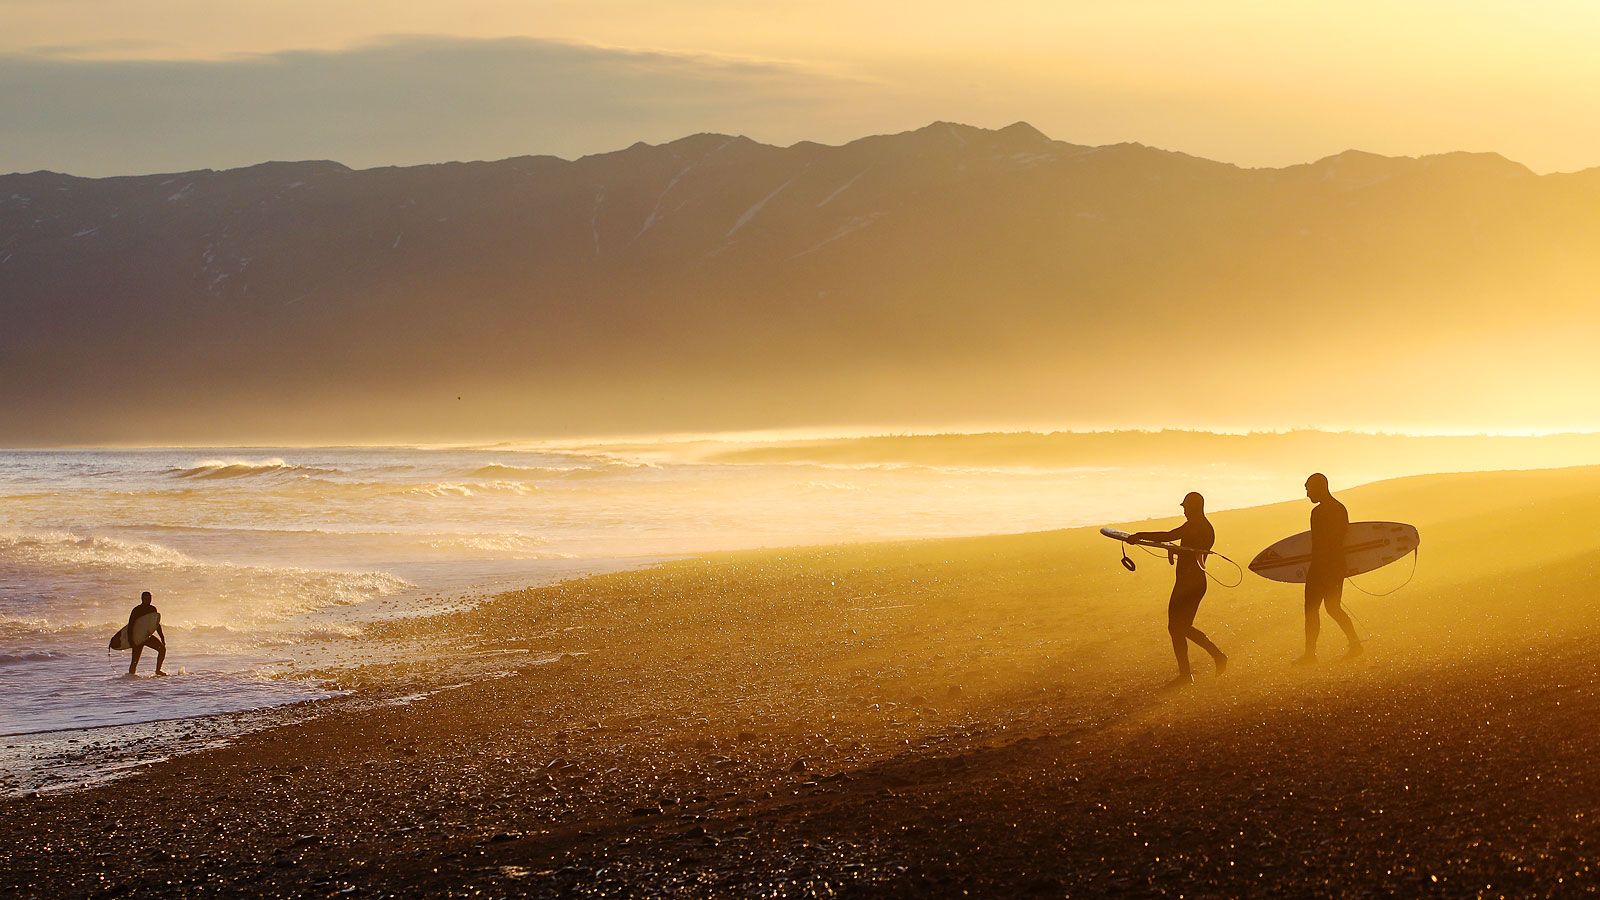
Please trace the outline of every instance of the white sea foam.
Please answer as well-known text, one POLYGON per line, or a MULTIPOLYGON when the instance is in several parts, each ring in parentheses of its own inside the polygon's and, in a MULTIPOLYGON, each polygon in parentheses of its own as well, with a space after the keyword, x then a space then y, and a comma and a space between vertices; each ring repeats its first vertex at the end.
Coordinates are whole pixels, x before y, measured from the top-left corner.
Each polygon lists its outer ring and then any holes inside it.
POLYGON ((409 488, 404 493, 440 498, 470 498, 485 494, 500 494, 516 496, 524 496, 534 493, 538 490, 536 486, 522 482, 503 480, 496 481, 464 482, 445 482, 420 485, 409 488))
POLYGON ((231 458, 209 458, 195 461, 186 467, 173 469, 170 474, 175 478, 212 479, 244 478, 274 475, 299 475, 336 474, 340 471, 336 468, 291 464, 280 458, 253 459, 231 458))
POLYGON ((52 531, 48 532, 0 532, 0 597, 11 618, 39 630, 95 627, 120 622, 143 589, 159 594, 165 622, 183 627, 237 627, 267 624, 322 607, 353 604, 405 590, 407 582, 384 572, 351 572, 198 560, 177 550, 151 542, 52 531))
POLYGON ((489 463, 473 469, 469 474, 474 477, 503 480, 542 480, 595 478, 621 474, 639 467, 609 462, 599 467, 563 467, 516 465, 501 463, 489 463))
POLYGON ((155 544, 58 531, 25 533, 0 533, 0 572, 12 571, 20 567, 76 569, 89 568, 135 568, 146 569, 188 564, 192 561, 179 552, 155 544))
MULTIPOLYGON (((205 714, 291 702, 321 690, 268 676, 293 675, 330 641, 349 660, 366 623, 468 605, 484 594, 636 560, 711 550, 836 541, 1021 531, 1169 513, 1174 498, 1193 488, 1193 473, 1148 471, 1107 479, 1086 471, 871 465, 697 463, 711 448, 706 441, 656 442, 635 439, 610 445, 385 448, 90 451, 0 451, 0 660, 7 688, 0 732, 136 721, 148 716, 205 714), (171 644, 167 666, 188 676, 125 682, 127 654, 107 654, 106 643, 145 589, 153 593, 171 644)), ((1207 469, 1207 496, 1221 507, 1275 499, 1260 482, 1207 469)))
POLYGON ((517 558, 536 559, 547 558, 552 559, 571 558, 571 554, 550 551, 548 540, 524 534, 460 534, 432 536, 426 541, 431 548, 444 552, 469 553, 474 555, 509 556, 517 558))

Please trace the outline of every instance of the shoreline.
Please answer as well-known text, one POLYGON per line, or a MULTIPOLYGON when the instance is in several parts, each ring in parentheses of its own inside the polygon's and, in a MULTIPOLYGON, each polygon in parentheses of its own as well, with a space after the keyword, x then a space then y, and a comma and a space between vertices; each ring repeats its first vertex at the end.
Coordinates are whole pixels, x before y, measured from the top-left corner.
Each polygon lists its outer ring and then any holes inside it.
MULTIPOLYGON (((1600 537, 1543 525, 1584 519, 1600 484, 1597 469, 1418 477, 1342 493, 1356 516, 1416 521, 1430 553, 1400 599, 1347 598, 1371 638, 1366 656, 1341 665, 1337 630, 1325 628, 1327 662, 1307 672, 1289 667, 1300 637, 1298 592, 1259 580, 1208 594, 1199 623, 1234 657, 1228 673, 1173 696, 1158 690, 1172 666, 1162 615, 1169 576, 1161 565, 1123 572, 1113 543, 1087 529, 1021 535, 716 554, 498 595, 469 611, 376 626, 382 641, 450 634, 453 662, 396 659, 355 671, 346 686, 366 698, 454 685, 464 671, 509 673, 396 704, 337 702, 324 714, 243 735, 226 746, 164 761, 140 773, 140 803, 125 803, 128 782, 0 804, 0 837, 11 849, 0 887, 22 896, 130 891, 281 896, 344 891, 577 895, 816 893, 1191 893, 1316 896, 1369 892, 1524 895, 1596 886, 1587 805, 1600 791, 1600 763, 1587 746, 1600 701, 1590 574, 1600 562, 1600 537)), ((1282 504, 1215 515, 1223 548, 1260 544, 1304 520, 1305 506, 1282 504)))
MULTIPOLYGON (((364 632, 336 639, 318 637, 292 646, 299 659, 275 664, 274 682, 306 684, 308 696, 269 705, 76 726, 53 727, 0 734, 0 798, 18 798, 42 792, 61 793, 116 780, 108 771, 130 772, 169 758, 213 748, 233 737, 318 715, 323 707, 338 701, 362 702, 371 699, 338 684, 371 663, 375 651, 355 648, 368 634, 364 632), (198 733, 193 739, 162 732, 198 733), (102 761, 108 752, 117 758, 113 765, 102 761)), ((377 597, 380 614, 358 619, 363 628, 377 630, 394 621, 431 620, 448 613, 467 611, 516 583, 523 590, 614 572, 632 571, 659 563, 663 557, 623 557, 603 559, 546 562, 550 572, 494 577, 491 581, 410 587, 402 599, 415 607, 404 615, 393 611, 396 597, 377 597)), ((211 673, 242 678, 244 673, 211 673)), ((328 610, 318 610, 311 615, 327 615, 328 610)), ((181 658, 168 663, 181 666, 181 658)), ((349 609, 335 612, 348 616, 349 609)))

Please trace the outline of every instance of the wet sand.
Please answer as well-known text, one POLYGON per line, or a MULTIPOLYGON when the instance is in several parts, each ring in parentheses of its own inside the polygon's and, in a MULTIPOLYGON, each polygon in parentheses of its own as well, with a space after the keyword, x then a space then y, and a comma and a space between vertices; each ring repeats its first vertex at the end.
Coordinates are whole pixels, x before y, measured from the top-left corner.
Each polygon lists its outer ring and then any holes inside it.
MULTIPOLYGON (((1176 694, 1159 691, 1173 667, 1163 625, 1170 574, 1164 560, 1142 556, 1137 574, 1123 572, 1113 543, 1086 529, 1018 536, 721 555, 502 595, 467 613, 380 626, 398 649, 423 641, 455 654, 450 662, 407 659, 325 674, 355 694, 321 703, 325 714, 242 736, 228 746, 155 763, 133 777, 78 792, 0 801, 0 893, 33 896, 130 893, 303 895, 353 893, 729 895, 834 893, 1231 896, 1572 894, 1600 889, 1599 805, 1600 637, 1600 533, 1587 530, 1600 489, 1600 469, 1415 477, 1341 493, 1355 518, 1414 521, 1424 536, 1416 582, 1389 598, 1346 597, 1369 641, 1366 655, 1341 662, 1342 637, 1325 624, 1322 663, 1308 671, 1287 665, 1300 649, 1299 591, 1251 577, 1236 591, 1212 586, 1197 621, 1234 659, 1220 679, 1197 653, 1198 685, 1176 694)), ((1273 539, 1304 527, 1308 503, 1215 514, 1220 550, 1241 561, 1273 539)), ((1404 562, 1359 581, 1376 590, 1405 578, 1404 562)))

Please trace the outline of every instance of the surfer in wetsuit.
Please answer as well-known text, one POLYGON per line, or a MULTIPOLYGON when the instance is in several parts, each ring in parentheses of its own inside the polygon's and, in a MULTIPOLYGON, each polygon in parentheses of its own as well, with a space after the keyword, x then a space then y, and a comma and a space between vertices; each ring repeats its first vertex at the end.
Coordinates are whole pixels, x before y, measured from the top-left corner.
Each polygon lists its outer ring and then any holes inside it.
POLYGON ((1328 614, 1342 629, 1349 642, 1347 657, 1359 655, 1363 649, 1350 618, 1341 608, 1342 590, 1345 574, 1344 546, 1349 524, 1349 516, 1346 507, 1332 495, 1326 475, 1315 473, 1308 477, 1305 486, 1307 497, 1316 504, 1310 516, 1312 548, 1305 589, 1305 653, 1295 663, 1310 664, 1316 661, 1316 646, 1320 630, 1319 608, 1325 607, 1328 614))
MULTIPOLYGON (((132 646, 132 657, 129 670, 129 676, 135 675, 142 651, 146 647, 151 647, 157 651, 156 676, 167 676, 162 667, 166 652, 163 630, 158 622, 149 636, 143 641, 132 646)), ((131 635, 135 630, 134 626, 136 621, 146 615, 153 614, 159 615, 152 601, 152 594, 147 591, 141 593, 141 602, 131 611, 128 621, 128 630, 131 635)))
POLYGON ((1184 497, 1181 505, 1186 519, 1183 525, 1168 532, 1139 532, 1129 535, 1125 540, 1130 543, 1142 540, 1177 541, 1183 549, 1175 555, 1175 581, 1168 607, 1168 629, 1180 673, 1168 686, 1174 688, 1193 685, 1193 677, 1189 661, 1188 642, 1192 641, 1212 655, 1218 675, 1225 671, 1228 658, 1205 634, 1194 627, 1193 623, 1207 588, 1207 577, 1203 568, 1203 557, 1215 545, 1215 531, 1204 514, 1204 499, 1199 493, 1191 492, 1184 497))

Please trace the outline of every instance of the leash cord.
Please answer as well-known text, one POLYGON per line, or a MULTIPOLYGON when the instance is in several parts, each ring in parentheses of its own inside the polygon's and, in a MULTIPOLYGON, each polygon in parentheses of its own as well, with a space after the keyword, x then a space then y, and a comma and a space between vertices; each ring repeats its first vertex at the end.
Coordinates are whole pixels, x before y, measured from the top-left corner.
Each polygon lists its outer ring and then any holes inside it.
POLYGON ((1347 582, 1361 593, 1371 597, 1383 597, 1395 593, 1409 584, 1416 573, 1420 551, 1420 547, 1411 551, 1412 563, 1411 569, 1405 581, 1390 590, 1379 593, 1368 591, 1355 582, 1354 578, 1346 578, 1347 582))
MULTIPOLYGON (((1200 551, 1192 550, 1186 552, 1194 552, 1200 555, 1201 570, 1213 581, 1224 588, 1234 588, 1239 586, 1244 580, 1243 568, 1239 564, 1223 554, 1214 550, 1200 551), (1206 559, 1212 556, 1219 557, 1226 561, 1236 569, 1238 577, 1232 584, 1223 581, 1206 568, 1205 563, 1206 559)), ((1149 555, 1157 557, 1173 555, 1168 551, 1159 551, 1154 548, 1141 544, 1134 544, 1140 547, 1149 555)), ((1126 559, 1126 549, 1123 553, 1126 559)))

